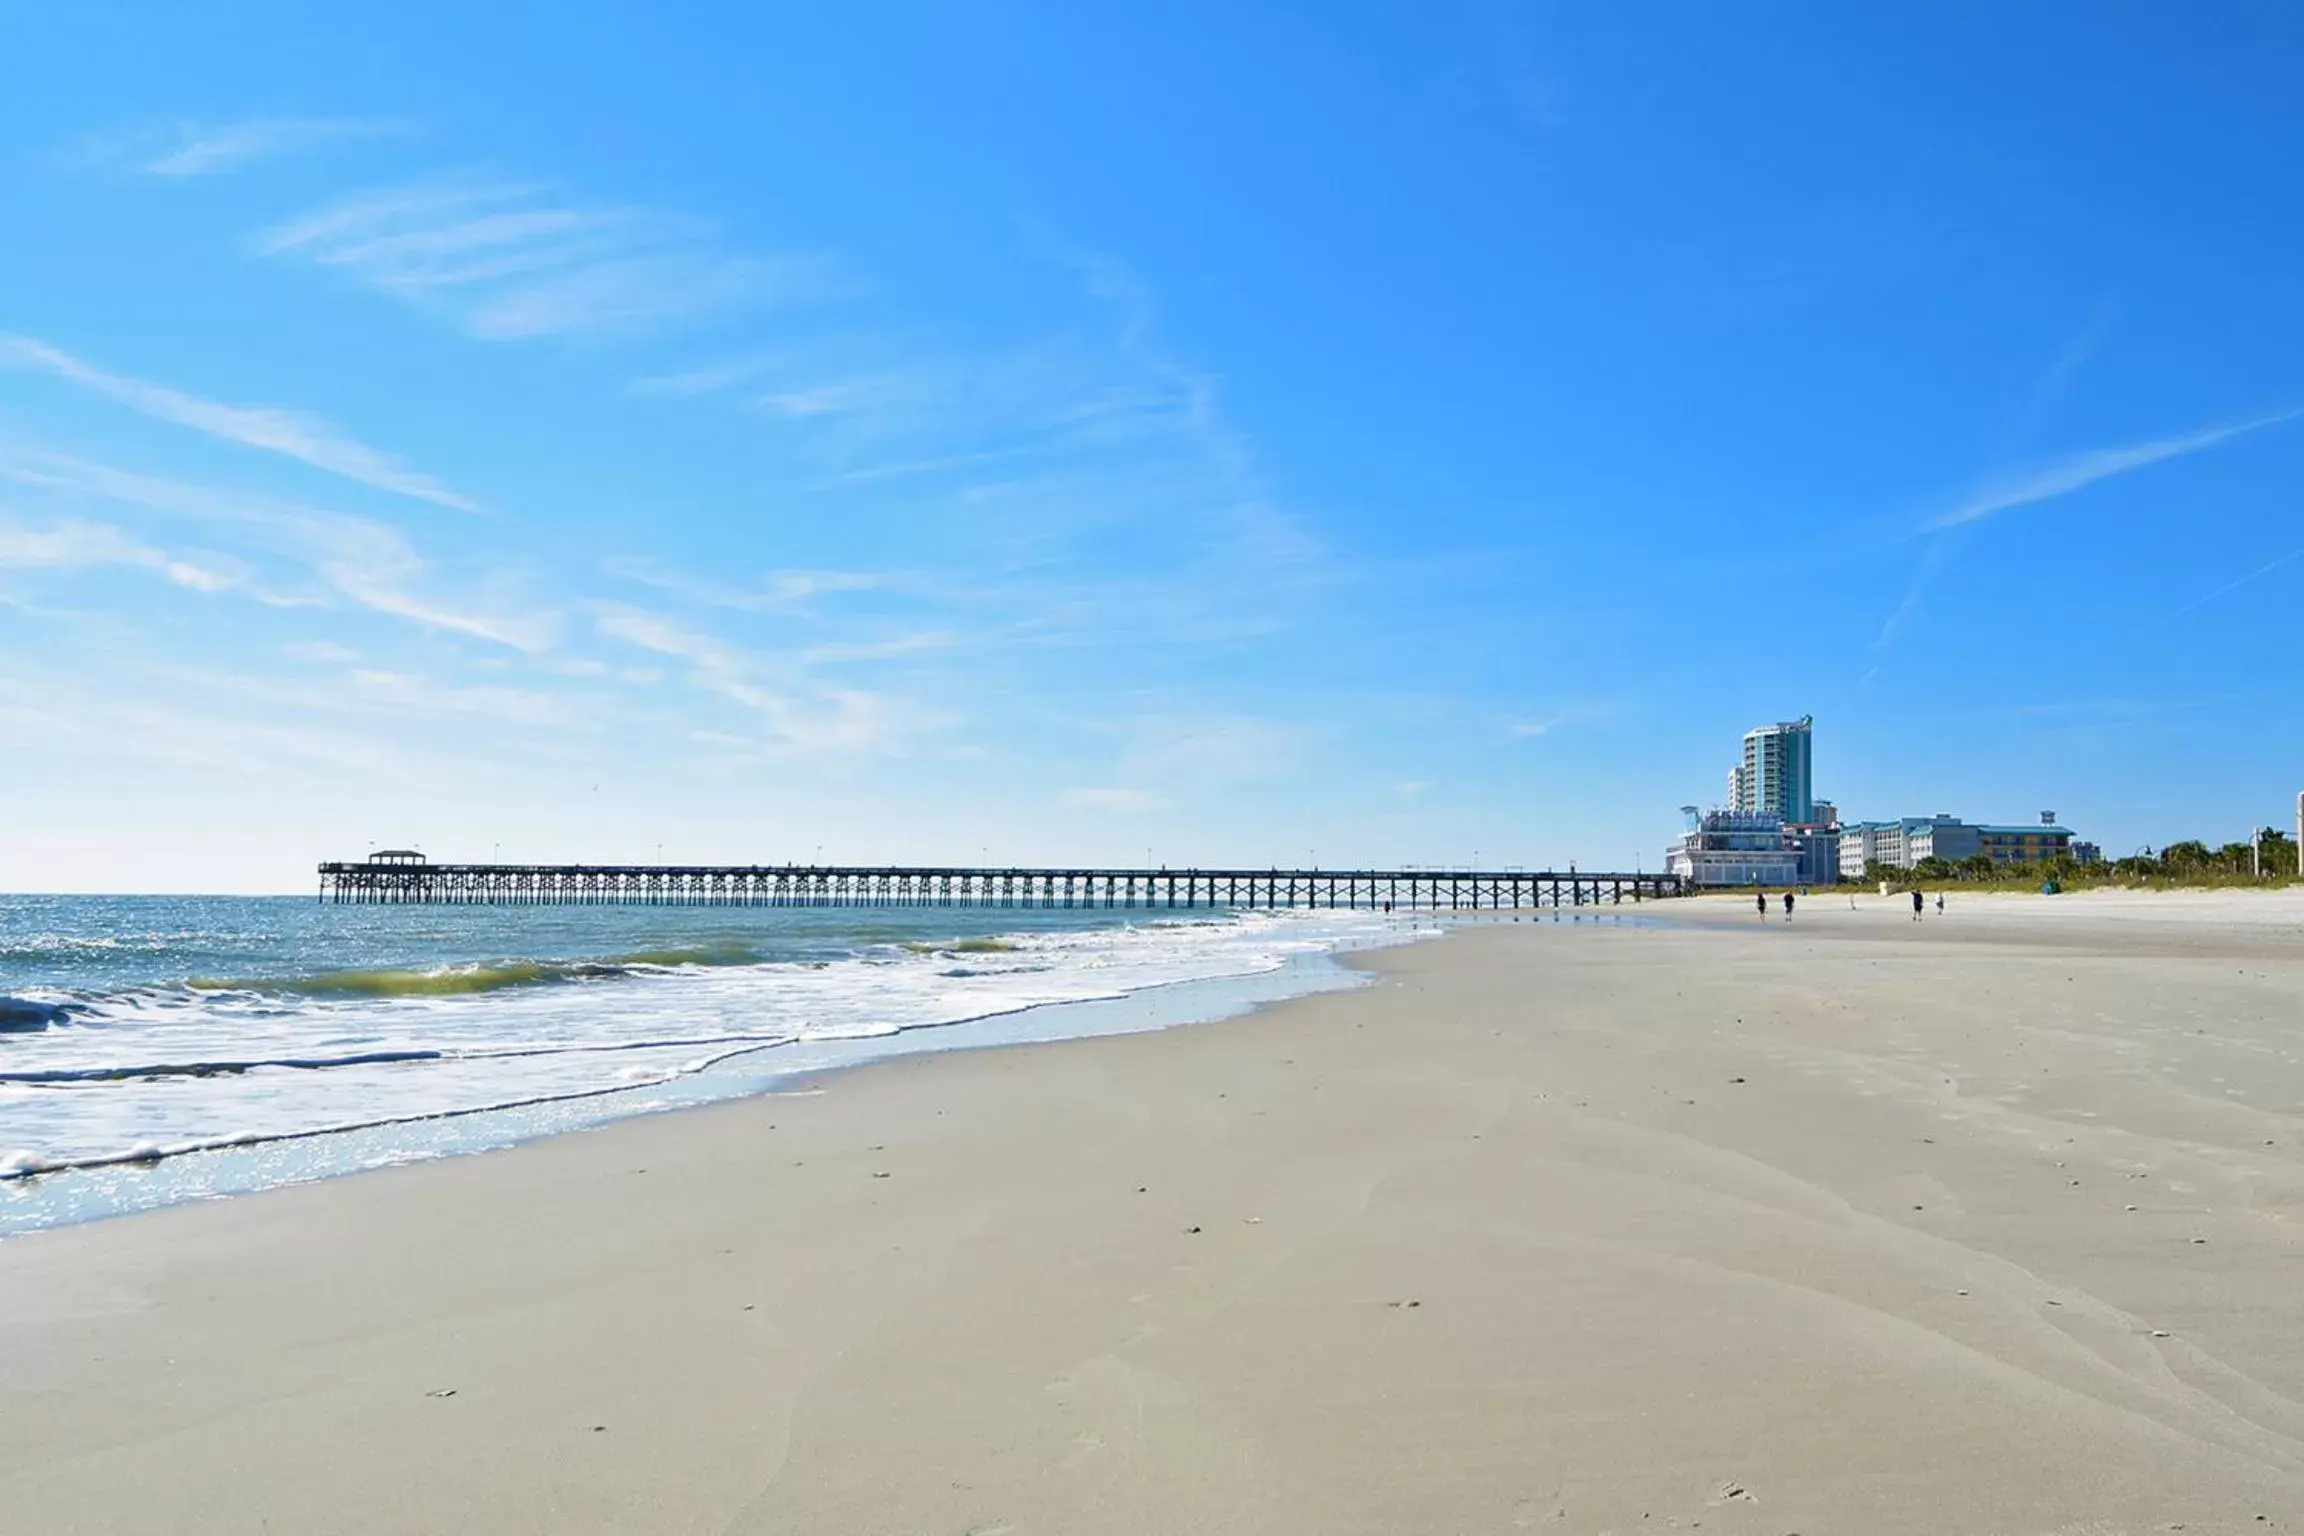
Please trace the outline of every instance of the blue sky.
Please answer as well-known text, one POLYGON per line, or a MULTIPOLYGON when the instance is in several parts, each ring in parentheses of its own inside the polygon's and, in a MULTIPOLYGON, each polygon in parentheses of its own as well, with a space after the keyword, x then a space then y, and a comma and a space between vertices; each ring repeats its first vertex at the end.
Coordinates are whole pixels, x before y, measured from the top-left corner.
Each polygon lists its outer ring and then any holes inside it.
POLYGON ((1655 866, 1684 801, 1713 802, 1745 727, 1814 713, 1818 787, 1853 815, 2062 816, 2114 850, 2284 820, 2304 775, 2294 591, 2304 575, 2304 242, 2292 168, 2304 141, 2304 15, 2285 8, 1508 5, 677 7, 564 3, 543 6, 51 5, 12 21, 0 143, 0 723, 9 745, 0 887, 304 890, 315 860, 410 842, 440 857, 1562 864, 1655 866))

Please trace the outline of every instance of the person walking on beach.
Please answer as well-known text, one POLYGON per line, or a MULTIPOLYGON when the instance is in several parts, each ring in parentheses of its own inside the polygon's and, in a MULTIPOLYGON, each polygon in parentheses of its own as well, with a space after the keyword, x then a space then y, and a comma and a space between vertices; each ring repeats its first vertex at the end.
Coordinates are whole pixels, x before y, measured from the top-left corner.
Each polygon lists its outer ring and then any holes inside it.
POLYGON ((1916 887, 1912 893, 1912 920, 1918 922, 1922 920, 1924 900, 1923 894, 1916 887))
POLYGON ((1784 895, 1783 900, 1785 917, 1787 922, 1792 920, 1794 908, 1794 894, 1788 890, 1784 895))
POLYGON ((1757 909, 1760 917, 1764 922, 1768 915, 1769 904, 1767 895, 1764 890, 1756 895, 1757 909))
POLYGON ((1936 894, 1935 903, 1936 910, 1939 916, 1943 915, 1945 908, 1945 899, 1944 895, 1941 891, 1936 894))

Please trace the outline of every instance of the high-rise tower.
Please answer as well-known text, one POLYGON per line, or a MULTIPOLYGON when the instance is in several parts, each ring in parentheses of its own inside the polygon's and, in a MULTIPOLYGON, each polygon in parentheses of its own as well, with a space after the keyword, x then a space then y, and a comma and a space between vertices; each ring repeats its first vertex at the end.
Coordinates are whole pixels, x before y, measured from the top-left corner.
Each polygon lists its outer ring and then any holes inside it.
POLYGON ((1745 812, 1776 812, 1787 824, 1812 822, 1814 815, 1812 768, 1812 717, 1804 716, 1799 720, 1758 727, 1744 734, 1742 761, 1730 774, 1731 810, 1745 812))

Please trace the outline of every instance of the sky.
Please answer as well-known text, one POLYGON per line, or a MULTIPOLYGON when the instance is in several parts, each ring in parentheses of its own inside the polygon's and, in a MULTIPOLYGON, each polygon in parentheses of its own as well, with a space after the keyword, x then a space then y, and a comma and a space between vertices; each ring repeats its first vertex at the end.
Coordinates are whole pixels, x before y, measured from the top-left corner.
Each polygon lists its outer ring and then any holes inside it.
POLYGON ((2030 821, 2044 808, 2112 852, 2288 822, 2304 775, 2296 590, 2304 575, 2303 12, 2284 6, 1403 4, 294 5, 77 3, 13 15, 0 132, 0 889, 302 892, 318 861, 408 845, 441 859, 1658 867, 1683 803, 1714 804, 1749 726, 1813 714, 1817 789, 1850 816, 2030 821))

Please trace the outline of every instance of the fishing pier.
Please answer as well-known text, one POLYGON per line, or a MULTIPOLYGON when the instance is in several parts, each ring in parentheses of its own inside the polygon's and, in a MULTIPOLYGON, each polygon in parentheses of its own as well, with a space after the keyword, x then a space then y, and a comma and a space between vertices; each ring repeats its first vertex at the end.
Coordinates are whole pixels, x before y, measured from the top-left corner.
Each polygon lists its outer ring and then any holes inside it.
POLYGON ((1682 880, 1670 874, 1451 869, 1228 869, 879 866, 524 865, 434 863, 410 851, 392 849, 361 861, 321 863, 318 894, 323 902, 353 904, 766 906, 773 907, 923 907, 1137 909, 1499 910, 1617 905, 1684 895, 1682 880))

